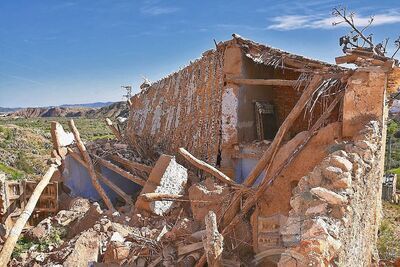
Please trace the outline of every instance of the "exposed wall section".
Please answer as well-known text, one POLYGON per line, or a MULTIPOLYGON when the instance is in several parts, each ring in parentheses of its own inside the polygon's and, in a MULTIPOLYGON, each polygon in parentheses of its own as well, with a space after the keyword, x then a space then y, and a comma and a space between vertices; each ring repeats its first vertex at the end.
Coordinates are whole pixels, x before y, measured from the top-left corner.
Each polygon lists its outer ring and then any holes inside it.
POLYGON ((384 70, 378 67, 373 68, 359 68, 349 79, 344 100, 343 109, 343 135, 347 137, 351 137, 364 127, 367 122, 371 120, 376 120, 382 123, 383 122, 384 108, 386 98, 385 98, 387 79, 387 75, 384 70))
POLYGON ((279 262, 279 266, 370 266, 375 251, 375 247, 380 217, 380 201, 381 181, 383 170, 380 165, 382 155, 381 124, 373 121, 355 137, 352 143, 341 142, 342 149, 336 150, 315 167, 313 171, 301 179, 298 185, 294 190, 294 194, 290 202, 292 209, 286 222, 281 231, 284 246, 289 248, 279 262), (298 257, 299 253, 304 257, 298 257))
POLYGON ((148 88, 132 97, 132 106, 127 131, 131 143, 134 143, 136 134, 144 138, 150 138, 155 143, 164 143, 167 152, 175 154, 178 147, 182 146, 196 156, 211 163, 216 164, 220 142, 222 89, 223 85, 222 69, 223 65, 223 46, 218 51, 212 50, 204 53, 202 57, 183 69, 153 84, 148 88))

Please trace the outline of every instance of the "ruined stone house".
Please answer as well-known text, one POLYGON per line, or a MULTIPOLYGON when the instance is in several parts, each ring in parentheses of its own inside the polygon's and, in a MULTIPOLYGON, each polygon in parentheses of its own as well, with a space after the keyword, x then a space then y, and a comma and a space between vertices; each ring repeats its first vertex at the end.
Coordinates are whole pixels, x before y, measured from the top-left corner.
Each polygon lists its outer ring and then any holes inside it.
MULTIPOLYGON (((380 198, 383 164, 387 94, 396 90, 399 82, 399 68, 378 61, 368 62, 363 61, 362 66, 353 71, 330 64, 296 55, 234 36, 232 40, 219 43, 215 49, 203 53, 202 57, 184 68, 156 82, 132 97, 127 133, 132 144, 140 137, 150 138, 156 143, 162 143, 168 152, 174 155, 179 147, 184 147, 194 155, 220 169, 239 183, 243 182, 271 143, 280 127, 295 106, 306 86, 302 84, 307 78, 317 74, 326 76, 319 91, 312 96, 306 108, 291 126, 270 167, 271 173, 280 168, 288 155, 293 154, 312 126, 321 116, 338 93, 342 91, 344 95, 320 129, 315 132, 307 144, 289 165, 282 170, 278 178, 259 201, 251 217, 254 251, 258 253, 273 248, 288 248, 286 257, 281 258, 282 267, 292 262, 296 252, 308 257, 314 252, 315 261, 330 262, 335 254, 335 261, 351 266, 368 265, 376 254, 375 244, 380 215, 380 198)), ((258 178, 258 182, 263 178, 263 172, 258 178)))
MULTIPOLYGON (((220 232, 225 236, 226 247, 236 247, 230 253, 239 255, 244 243, 248 252, 245 256, 248 265, 270 266, 368 266, 378 259, 375 245, 380 221, 383 165, 384 156, 388 95, 397 90, 400 84, 400 72, 395 61, 387 58, 377 58, 365 51, 354 50, 342 57, 336 58, 337 63, 355 63, 356 69, 349 69, 296 55, 244 39, 235 34, 232 40, 221 42, 186 67, 154 83, 141 87, 142 91, 129 100, 130 112, 125 133, 116 131, 118 142, 114 145, 95 143, 89 150, 93 160, 100 163, 95 170, 106 195, 115 203, 119 194, 129 206, 133 204, 130 196, 154 192, 160 193, 188 194, 192 216, 185 223, 192 221, 204 226, 204 219, 209 210, 215 211, 220 232), (131 173, 133 156, 127 161, 113 155, 120 147, 140 149, 150 144, 173 156, 161 155, 154 167, 134 163, 135 167, 147 173, 147 179, 139 179, 131 173), (210 179, 209 175, 194 178, 181 164, 196 172, 178 153, 178 148, 184 148, 197 158, 221 171, 226 180, 210 179), (242 192, 237 203, 232 200, 238 192, 242 192), (166 191, 156 191, 164 186, 166 191), (185 189, 187 180, 190 187, 185 189)), ((102 200, 92 183, 86 162, 69 146, 75 138, 63 132, 68 143, 54 142, 55 153, 62 158, 58 181, 62 182, 72 194, 96 200, 102 200)), ((171 210, 173 201, 159 201, 152 206, 138 198, 135 207, 147 214, 163 215, 171 210)), ((185 236, 169 242, 174 246, 183 243, 180 247, 195 246, 197 250, 203 248, 202 241, 192 244, 185 236)), ((202 267, 206 256, 192 258, 202 267)), ((170 260, 162 255, 151 260, 170 260)))

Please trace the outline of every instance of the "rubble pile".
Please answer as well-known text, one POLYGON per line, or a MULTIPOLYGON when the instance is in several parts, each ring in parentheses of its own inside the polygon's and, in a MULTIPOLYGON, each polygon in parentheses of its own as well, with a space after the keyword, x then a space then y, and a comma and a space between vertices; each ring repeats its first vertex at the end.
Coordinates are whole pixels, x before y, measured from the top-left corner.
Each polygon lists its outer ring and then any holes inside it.
MULTIPOLYGON (((47 218, 23 234, 22 240, 34 244, 27 250, 14 256, 9 266, 53 266, 58 264, 66 266, 86 266, 89 262, 121 265, 134 264, 133 266, 183 266, 193 266, 199 259, 204 252, 203 241, 205 237, 205 219, 210 209, 219 215, 225 211, 233 190, 227 186, 208 177, 204 182, 187 186, 191 182, 184 167, 175 162, 174 157, 162 155, 154 167, 141 193, 145 194, 149 192, 157 193, 180 194, 181 198, 174 201, 162 200, 150 202, 141 197, 137 199, 135 205, 127 205, 118 207, 118 211, 113 212, 101 208, 105 206, 101 203, 93 202, 83 198, 62 197, 65 209, 59 211, 56 215, 47 218)), ((237 257, 234 261, 230 255, 228 262, 236 262, 238 267, 241 261, 237 257)), ((236 250, 241 249, 236 241, 236 250)), ((248 231, 248 225, 244 232, 248 231)))

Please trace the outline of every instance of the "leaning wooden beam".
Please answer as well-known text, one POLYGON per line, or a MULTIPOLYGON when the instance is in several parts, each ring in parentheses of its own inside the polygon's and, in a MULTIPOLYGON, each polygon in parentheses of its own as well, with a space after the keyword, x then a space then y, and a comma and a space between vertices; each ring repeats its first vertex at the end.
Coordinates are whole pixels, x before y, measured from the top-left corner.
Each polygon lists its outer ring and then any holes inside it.
POLYGON ((145 184, 145 180, 142 179, 137 176, 133 175, 130 173, 113 164, 110 162, 99 157, 94 155, 94 156, 99 163, 105 167, 117 173, 127 179, 133 182, 142 186, 146 185, 145 184))
POLYGON ((247 199, 246 200, 244 205, 241 210, 232 221, 224 230, 223 233, 229 233, 246 213, 255 205, 258 200, 265 192, 267 188, 271 185, 275 178, 279 176, 283 170, 295 157, 308 142, 315 133, 325 122, 329 117, 331 113, 336 106, 343 97, 344 93, 342 92, 338 94, 330 105, 312 127, 302 141, 293 152, 294 153, 289 154, 283 164, 272 173, 268 173, 268 169, 261 183, 256 192, 247 199))
POLYGON ((32 213, 43 191, 48 184, 54 173, 57 169, 58 165, 51 165, 43 177, 34 190, 26 205, 24 210, 10 231, 10 233, 0 253, 0 266, 7 266, 8 262, 10 261, 10 257, 21 233, 32 213))
MULTIPOLYGON (((257 178, 265 168, 277 151, 284 137, 287 133, 290 128, 299 116, 314 93, 322 81, 322 76, 317 75, 312 78, 309 84, 305 89, 296 104, 280 127, 270 146, 266 150, 261 158, 257 163, 245 180, 244 183, 245 186, 250 187, 254 184, 257 178)), ((221 221, 223 226, 230 222, 237 213, 238 206, 240 202, 243 191, 237 191, 234 196, 232 201, 222 217, 221 221)))
POLYGON ((97 191, 109 210, 113 211, 115 210, 112 203, 97 179, 97 176, 91 159, 88 152, 87 152, 86 148, 81 140, 80 135, 77 129, 73 120, 71 119, 69 123, 70 128, 75 138, 75 141, 79 150, 88 166, 88 172, 91 178, 93 186, 97 191))
MULTIPOLYGON (((282 172, 302 150, 306 145, 311 138, 315 133, 325 122, 329 117, 334 109, 343 97, 344 92, 339 92, 335 98, 329 106, 324 112, 318 120, 314 123, 313 127, 309 130, 307 135, 303 138, 302 142, 293 150, 293 153, 289 154, 283 163, 271 174, 267 172, 262 181, 256 192, 247 199, 239 212, 222 231, 222 235, 224 236, 231 232, 235 227, 242 219, 256 204, 259 198, 264 195, 267 188, 273 183, 276 178, 280 176, 282 172)), ((206 257, 204 254, 196 265, 197 267, 202 266, 206 263, 206 257)))
POLYGON ((134 169, 142 171, 147 173, 148 175, 152 171, 152 167, 147 165, 135 162, 124 158, 117 155, 113 155, 112 154, 111 159, 119 163, 125 167, 129 169, 134 169))
POLYGON ((53 121, 51 123, 51 134, 53 146, 53 149, 57 151, 58 154, 61 147, 59 132, 57 131, 58 125, 60 123, 53 121))
POLYGON ((206 234, 205 238, 203 239, 204 249, 207 260, 208 266, 213 267, 218 267, 222 266, 221 260, 223 249, 223 242, 224 238, 218 231, 216 215, 213 211, 209 211, 209 212, 205 218, 206 234))
POLYGON ((112 121, 108 118, 106 118, 105 121, 108 126, 111 130, 117 139, 117 140, 122 141, 122 139, 123 139, 121 134, 119 130, 113 125, 112 121))
POLYGON ((179 195, 163 193, 144 193, 146 194, 141 194, 139 197, 143 198, 143 200, 148 202, 159 201, 168 199, 169 200, 174 200, 181 199, 185 196, 181 195, 179 195))
MULTIPOLYGON (((99 179, 110 188, 115 192, 122 198, 123 198, 126 203, 130 205, 133 204, 131 197, 127 194, 119 187, 112 182, 103 175, 100 172, 96 171, 96 174, 99 179)), ((84 167, 87 169, 89 168, 87 163, 83 160, 79 154, 72 150, 73 149, 68 148, 68 154, 78 162, 84 167)))
POLYGON ((179 148, 179 152, 185 159, 198 168, 212 175, 221 181, 225 183, 230 185, 239 186, 237 183, 232 180, 226 175, 214 167, 210 165, 203 161, 196 158, 183 148, 179 148))
POLYGON ((292 80, 272 79, 255 79, 235 78, 226 78, 225 81, 229 83, 233 83, 243 85, 251 85, 270 86, 287 86, 294 87, 298 84, 298 80, 292 80))

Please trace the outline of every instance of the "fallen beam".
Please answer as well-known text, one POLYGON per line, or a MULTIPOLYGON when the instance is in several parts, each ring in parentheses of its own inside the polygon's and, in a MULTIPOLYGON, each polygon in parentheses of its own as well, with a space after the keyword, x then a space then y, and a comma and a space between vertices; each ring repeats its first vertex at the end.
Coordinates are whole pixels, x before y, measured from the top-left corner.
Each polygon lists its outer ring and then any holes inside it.
POLYGON ((133 175, 108 161, 101 158, 95 155, 94 156, 99 163, 105 167, 117 173, 127 179, 133 182, 142 186, 146 185, 145 184, 145 180, 142 179, 137 176, 133 175))
POLYGON ((354 63, 358 58, 358 56, 354 54, 350 54, 348 55, 340 56, 335 58, 335 60, 336 64, 337 64, 354 63))
POLYGON ((119 130, 114 126, 112 122, 109 118, 105 118, 105 121, 108 126, 113 133, 117 139, 117 140, 122 141, 122 139, 123 139, 121 134, 119 130))
POLYGON ((54 173, 57 169, 58 165, 51 165, 49 169, 35 188, 25 207, 24 211, 23 211, 10 231, 10 233, 0 253, 0 266, 7 266, 10 260, 10 257, 21 233, 32 213, 43 191, 50 181, 54 173))
POLYGON ((235 186, 241 186, 232 180, 226 175, 214 167, 203 161, 196 158, 183 148, 179 148, 179 153, 189 162, 193 165, 202 170, 210 174, 218 179, 224 183, 235 186))
POLYGON ((198 250, 203 249, 203 242, 197 242, 199 243, 188 244, 190 245, 179 246, 177 250, 178 254, 178 256, 181 256, 198 250))
MULTIPOLYGON (((123 198, 126 203, 127 204, 132 205, 133 203, 131 197, 127 194, 119 187, 112 182, 103 175, 100 172, 96 171, 96 174, 99 179, 116 193, 122 198, 123 198)), ((68 151, 69 155, 82 165, 84 167, 88 170, 88 164, 83 160, 79 154, 72 150, 73 149, 68 148, 68 151)))
POLYGON ((294 87, 298 84, 298 80, 292 80, 272 79, 255 79, 235 78, 226 78, 225 81, 229 83, 233 83, 243 85, 251 85, 270 86, 287 86, 294 87))
POLYGON ((185 196, 181 195, 179 195, 163 193, 146 193, 141 195, 138 197, 144 198, 142 199, 148 202, 159 201, 161 201, 166 199, 171 200, 176 200, 181 199, 185 196))
POLYGON ((88 152, 87 152, 86 148, 81 140, 80 135, 77 129, 73 120, 71 119, 69 123, 70 128, 73 133, 78 148, 85 162, 87 163, 88 167, 88 172, 91 178, 92 182, 93 185, 108 208, 109 210, 114 211, 116 211, 115 210, 112 203, 97 179, 96 173, 91 159, 88 152))
POLYGON ((221 260, 223 249, 223 242, 224 238, 218 231, 216 215, 213 211, 209 211, 209 212, 205 218, 206 231, 206 235, 203 241, 205 254, 207 259, 208 266, 213 267, 218 267, 222 266, 221 260))
POLYGON ((117 155, 113 155, 112 154, 111 159, 119 163, 125 167, 130 169, 134 169, 142 171, 147 173, 148 174, 152 171, 152 167, 150 166, 132 161, 129 160, 124 158, 117 155))

